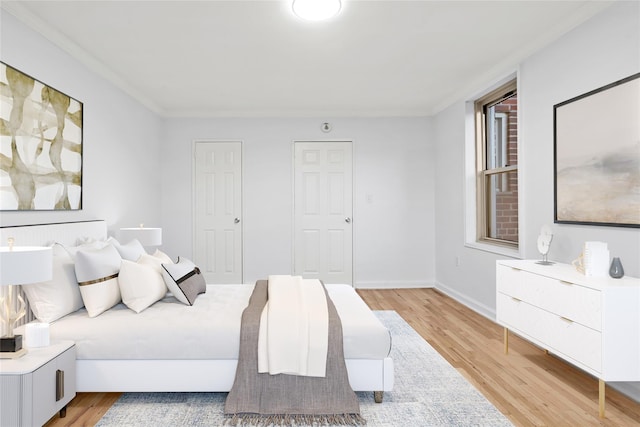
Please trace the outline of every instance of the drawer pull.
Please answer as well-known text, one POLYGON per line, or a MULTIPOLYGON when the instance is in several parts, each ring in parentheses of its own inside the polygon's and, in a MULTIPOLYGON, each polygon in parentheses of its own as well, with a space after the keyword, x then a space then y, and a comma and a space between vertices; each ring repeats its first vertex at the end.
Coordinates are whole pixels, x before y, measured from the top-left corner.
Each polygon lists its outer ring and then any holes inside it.
POLYGON ((559 280, 560 283, 568 286, 573 286, 574 284, 574 283, 562 280, 559 280))
POLYGON ((561 316, 560 315, 560 319, 568 323, 573 324, 574 322, 574 321, 568 318, 561 316))
POLYGON ((56 370, 56 402, 59 401, 64 398, 64 371, 60 370, 56 370))
POLYGON ((512 300, 519 303, 520 302, 521 302, 523 301, 515 297, 511 297, 512 300))

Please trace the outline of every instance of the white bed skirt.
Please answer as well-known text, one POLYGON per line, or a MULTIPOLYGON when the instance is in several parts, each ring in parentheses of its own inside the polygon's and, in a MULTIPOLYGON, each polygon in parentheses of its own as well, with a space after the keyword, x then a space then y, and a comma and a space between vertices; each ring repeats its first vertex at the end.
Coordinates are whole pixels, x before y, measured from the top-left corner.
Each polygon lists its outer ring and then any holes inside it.
MULTIPOLYGON (((76 360, 76 383, 78 392, 228 392, 233 384, 238 360, 76 360)), ((394 367, 392 359, 388 357, 380 360, 347 359, 346 363, 351 387, 356 391, 391 391, 393 387, 394 367)))

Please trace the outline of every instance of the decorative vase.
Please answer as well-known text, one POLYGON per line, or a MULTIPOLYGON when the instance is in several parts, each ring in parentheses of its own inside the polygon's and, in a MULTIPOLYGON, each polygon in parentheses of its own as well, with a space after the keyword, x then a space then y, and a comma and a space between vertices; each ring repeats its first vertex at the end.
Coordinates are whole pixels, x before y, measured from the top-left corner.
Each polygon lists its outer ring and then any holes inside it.
POLYGON ((622 278, 624 275, 624 270, 620 260, 618 257, 614 257, 611 264, 610 268, 609 273, 612 278, 622 278))

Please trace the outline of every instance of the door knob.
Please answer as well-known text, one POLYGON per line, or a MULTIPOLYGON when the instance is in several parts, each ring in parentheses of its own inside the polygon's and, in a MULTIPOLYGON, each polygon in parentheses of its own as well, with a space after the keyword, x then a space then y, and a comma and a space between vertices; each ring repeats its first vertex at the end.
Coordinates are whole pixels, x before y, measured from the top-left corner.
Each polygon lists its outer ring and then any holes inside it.
POLYGON ((234 221, 235 225, 236 224, 240 222, 240 219, 239 218, 235 218, 234 221))
POLYGON ((346 219, 345 217, 345 222, 347 223, 351 223, 351 219, 352 218, 348 217, 346 219))

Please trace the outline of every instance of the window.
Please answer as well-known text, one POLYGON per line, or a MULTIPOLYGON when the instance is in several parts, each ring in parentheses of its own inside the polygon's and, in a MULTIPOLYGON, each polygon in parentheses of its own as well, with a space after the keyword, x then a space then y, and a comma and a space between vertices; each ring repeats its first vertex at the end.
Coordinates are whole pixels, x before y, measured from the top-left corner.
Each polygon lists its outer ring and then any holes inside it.
POLYGON ((518 132, 517 113, 518 109, 516 80, 513 80, 475 101, 474 107, 476 138, 476 155, 477 241, 502 245, 517 248, 518 244, 518 154, 517 150, 518 132))

